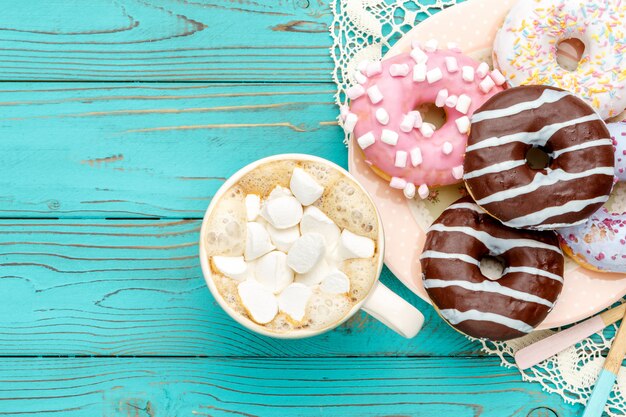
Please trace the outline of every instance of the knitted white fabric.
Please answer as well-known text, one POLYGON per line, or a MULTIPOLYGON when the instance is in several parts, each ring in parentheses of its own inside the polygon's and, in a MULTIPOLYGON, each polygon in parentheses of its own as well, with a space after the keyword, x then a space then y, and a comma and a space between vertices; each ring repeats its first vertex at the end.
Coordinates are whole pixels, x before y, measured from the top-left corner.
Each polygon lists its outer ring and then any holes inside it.
MULTIPOLYGON (((333 79, 338 87, 335 97, 337 105, 341 107, 346 104, 345 90, 354 83, 353 75, 359 62, 367 59, 371 60, 380 59, 391 46, 405 33, 428 17, 463 0, 429 0, 427 5, 422 5, 419 0, 330 0, 334 18, 330 30, 334 42, 330 51, 334 64, 333 79)), ((559 394, 566 402, 585 404, 591 393, 592 389, 616 330, 616 326, 610 326, 602 332, 521 373, 524 380, 539 382, 546 391, 559 394)), ((504 343, 484 341, 476 341, 482 344, 484 352, 501 357, 501 366, 516 367, 512 355, 520 348, 550 335, 554 331, 537 331, 523 338, 504 343)), ((622 393, 626 393, 626 372, 621 372, 606 409, 608 415, 612 417, 626 415, 626 401, 622 393)), ((614 192, 611 208, 626 210, 626 186, 620 183, 614 192)))

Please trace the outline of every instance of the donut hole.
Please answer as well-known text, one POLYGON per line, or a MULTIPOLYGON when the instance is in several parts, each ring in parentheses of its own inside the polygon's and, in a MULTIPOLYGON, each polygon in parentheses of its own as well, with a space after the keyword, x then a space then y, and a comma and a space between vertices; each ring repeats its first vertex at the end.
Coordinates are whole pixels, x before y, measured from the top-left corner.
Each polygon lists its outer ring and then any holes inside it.
POLYGON ((561 41, 557 44, 556 60, 560 67, 568 71, 576 71, 584 53, 585 49, 585 44, 580 39, 574 38, 569 38, 561 41))
POLYGON ((504 260, 500 256, 495 256, 487 255, 481 259, 479 267, 482 274, 487 278, 491 280, 496 280, 500 278, 503 274, 506 264, 504 260))
POLYGON ((547 168, 551 163, 551 157, 545 149, 541 147, 531 147, 527 152, 525 157, 528 167, 534 170, 543 170, 547 168))
POLYGON ((444 109, 436 106, 435 103, 424 103, 415 108, 415 110, 419 111, 422 117, 423 122, 432 124, 436 130, 442 127, 446 123, 447 117, 446 113, 444 109))

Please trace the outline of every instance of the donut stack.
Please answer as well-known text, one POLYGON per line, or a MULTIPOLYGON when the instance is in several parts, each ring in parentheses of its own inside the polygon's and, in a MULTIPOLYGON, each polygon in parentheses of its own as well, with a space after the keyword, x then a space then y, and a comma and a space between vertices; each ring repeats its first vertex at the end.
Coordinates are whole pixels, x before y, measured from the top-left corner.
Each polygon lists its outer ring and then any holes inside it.
POLYGON ((454 47, 439 51, 436 40, 414 45, 411 52, 380 62, 362 63, 354 75, 358 83, 347 92, 352 105, 342 111, 343 125, 374 171, 410 197, 427 198, 432 187, 464 181, 469 195, 449 206, 429 229, 421 258, 423 283, 441 317, 458 330, 473 337, 506 340, 524 335, 541 323, 554 305, 562 289, 564 261, 562 249, 582 265, 594 270, 626 272, 626 214, 610 213, 603 208, 617 179, 626 179, 626 124, 612 125, 610 133, 604 121, 623 112, 626 107, 626 4, 619 0, 599 2, 588 0, 523 0, 514 6, 496 37, 493 54, 495 69, 472 61, 454 47), (561 68, 555 57, 559 42, 574 37, 586 45, 578 66, 571 71, 561 68), (447 121, 438 129, 425 121, 417 107, 430 102, 444 109, 447 121), (500 275, 489 279, 483 272, 484 259, 493 258, 502 264, 500 275))

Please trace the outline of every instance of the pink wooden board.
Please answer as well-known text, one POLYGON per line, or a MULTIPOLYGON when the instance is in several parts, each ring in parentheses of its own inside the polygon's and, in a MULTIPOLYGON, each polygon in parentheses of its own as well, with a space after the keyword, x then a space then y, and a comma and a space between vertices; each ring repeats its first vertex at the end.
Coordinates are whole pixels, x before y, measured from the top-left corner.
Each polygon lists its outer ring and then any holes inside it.
MULTIPOLYGON (((361 152, 350 143, 349 152, 349 170, 371 194, 381 213, 386 237, 385 262, 392 272, 408 287, 419 296, 428 302, 428 297, 422 285, 419 258, 424 242, 426 229, 450 203, 460 197, 462 190, 459 185, 440 188, 436 199, 429 201, 406 200, 401 191, 392 189, 365 164, 361 152)), ((412 40, 425 41, 432 38, 438 39, 441 46, 451 42, 457 43, 464 52, 474 58, 491 62, 491 48, 496 32, 508 11, 516 0, 471 0, 441 12, 421 23, 401 38, 388 53, 386 57, 410 51, 412 40)), ((602 274, 586 270, 568 259, 566 263, 565 286, 553 310, 539 327, 541 329, 557 327, 575 322, 594 314, 612 304, 626 294, 626 280, 624 274, 602 274)))

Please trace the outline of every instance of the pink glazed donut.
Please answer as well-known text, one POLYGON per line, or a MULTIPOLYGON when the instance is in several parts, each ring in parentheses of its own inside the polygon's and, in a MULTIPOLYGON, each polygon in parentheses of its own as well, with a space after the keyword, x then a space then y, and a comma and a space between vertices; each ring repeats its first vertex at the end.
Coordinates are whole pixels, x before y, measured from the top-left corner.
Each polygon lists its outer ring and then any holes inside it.
POLYGON ((391 187, 404 190, 406 198, 413 198, 416 193, 423 199, 429 196, 429 187, 446 185, 460 182, 463 174, 463 161, 470 124, 470 118, 474 111, 493 95, 503 90, 504 78, 499 71, 491 71, 486 63, 480 64, 456 50, 437 50, 437 41, 431 40, 421 47, 415 43, 411 52, 395 56, 383 61, 371 62, 360 65, 355 77, 359 83, 346 90, 351 103, 350 108, 343 116, 343 125, 347 133, 353 133, 356 143, 363 150, 366 161, 379 176, 390 182, 391 187), (446 123, 436 131, 433 125, 423 122, 421 114, 414 109, 431 102, 444 109, 446 114, 446 123))
MULTIPOLYGON (((585 223, 581 225, 558 230, 561 246, 566 253, 582 266, 588 269, 604 272, 615 272, 626 273, 626 213, 612 213, 602 207, 585 223)), ((626 121, 617 123, 611 123, 607 125, 611 134, 615 147, 615 173, 618 181, 626 181, 626 121)))

